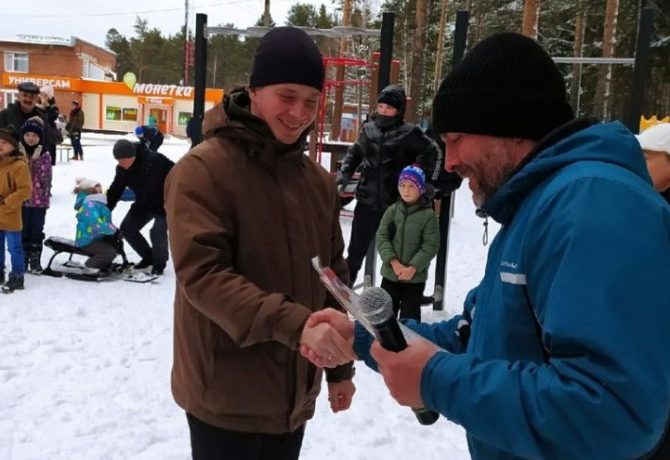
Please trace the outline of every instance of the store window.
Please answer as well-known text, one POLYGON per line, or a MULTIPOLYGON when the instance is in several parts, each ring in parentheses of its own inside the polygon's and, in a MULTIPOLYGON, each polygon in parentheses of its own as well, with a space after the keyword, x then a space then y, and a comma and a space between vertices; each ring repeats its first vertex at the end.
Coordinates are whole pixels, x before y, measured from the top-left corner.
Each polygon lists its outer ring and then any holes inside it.
POLYGON ((8 106, 16 101, 18 96, 18 91, 2 91, 0 94, 0 108, 4 109, 8 107, 8 106))
POLYGON ((83 62, 82 77, 87 78, 98 80, 105 80, 105 69, 87 60, 84 60, 83 62))
POLYGON ((192 113, 190 112, 180 112, 182 111, 178 112, 178 125, 180 125, 185 126, 188 122, 191 117, 192 117, 192 113))
POLYGON ((111 106, 107 106, 106 109, 106 120, 113 121, 121 121, 121 119, 122 111, 120 107, 111 106))
POLYGON ((10 72, 17 72, 28 73, 28 53, 12 52, 4 52, 4 67, 5 71, 10 72))
POLYGON ((138 112, 138 108, 123 108, 115 106, 106 106, 106 120, 111 121, 137 121, 138 112))
POLYGON ((138 112, 137 108, 123 108, 122 111, 122 117, 123 121, 137 121, 137 116, 138 112))

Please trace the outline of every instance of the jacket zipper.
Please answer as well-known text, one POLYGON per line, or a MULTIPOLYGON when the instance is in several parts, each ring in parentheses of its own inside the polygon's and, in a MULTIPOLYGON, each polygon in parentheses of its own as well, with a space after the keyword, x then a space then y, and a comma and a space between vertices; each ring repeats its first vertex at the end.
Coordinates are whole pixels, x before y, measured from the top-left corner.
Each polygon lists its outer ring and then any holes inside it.
MULTIPOLYGON (((398 233, 401 235, 400 248, 400 257, 404 257, 404 243, 406 235, 405 236, 405 231, 406 221, 408 216, 408 212, 407 208, 403 205, 403 214, 402 231, 398 233)), ((401 259, 402 264, 404 265, 405 261, 401 259)))
MULTIPOLYGON (((293 414, 296 409, 296 401, 299 389, 297 371, 297 360, 292 359, 287 360, 290 364, 287 370, 287 381, 288 401, 292 401, 288 413, 287 426, 290 430, 292 427, 292 418, 293 414)), ((293 253, 288 231, 288 225, 287 225, 284 199, 281 193, 281 185, 279 180, 273 170, 268 170, 269 174, 272 178, 281 198, 279 201, 281 218, 283 228, 285 235, 286 246, 289 253, 289 258, 292 262, 292 257, 293 253)), ((295 282, 294 277, 291 277, 292 292, 295 292, 295 282)))

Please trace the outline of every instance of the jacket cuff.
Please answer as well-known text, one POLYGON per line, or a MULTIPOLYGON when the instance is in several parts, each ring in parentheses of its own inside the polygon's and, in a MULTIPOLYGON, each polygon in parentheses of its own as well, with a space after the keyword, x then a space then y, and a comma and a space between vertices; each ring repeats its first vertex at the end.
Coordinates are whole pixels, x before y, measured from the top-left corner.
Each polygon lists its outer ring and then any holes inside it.
POLYGON ((272 339, 281 343, 294 350, 299 349, 300 340, 305 324, 312 312, 306 307, 300 304, 292 302, 285 302, 281 312, 275 322, 273 328, 272 339))
POLYGON ((353 349, 358 359, 363 360, 368 359, 370 352, 370 348, 374 339, 370 333, 365 329, 359 321, 354 322, 354 340, 353 349))
POLYGON ((447 352, 438 352, 429 359, 422 372, 420 383, 420 390, 421 398, 426 408, 439 412, 438 392, 435 391, 435 388, 444 388, 448 386, 444 380, 444 373, 438 373, 437 369, 450 361, 455 356, 447 352), (433 377, 436 381, 434 385, 433 377))
POLYGON ((354 377, 355 373, 355 368, 352 362, 340 366, 334 367, 336 368, 325 369, 326 377, 326 381, 329 383, 337 383, 343 381, 350 380, 354 377))

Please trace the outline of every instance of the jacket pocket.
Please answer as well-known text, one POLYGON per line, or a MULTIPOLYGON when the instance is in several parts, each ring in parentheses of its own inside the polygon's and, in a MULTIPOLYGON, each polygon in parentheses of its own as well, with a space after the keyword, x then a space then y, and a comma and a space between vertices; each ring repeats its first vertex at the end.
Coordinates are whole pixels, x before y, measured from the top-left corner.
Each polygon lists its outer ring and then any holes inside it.
POLYGON ((289 349, 273 344, 261 344, 250 347, 218 350, 214 362, 215 367, 206 386, 204 404, 209 411, 216 414, 234 416, 273 416, 286 414, 289 406, 286 373, 288 362, 287 353, 292 353, 289 349))

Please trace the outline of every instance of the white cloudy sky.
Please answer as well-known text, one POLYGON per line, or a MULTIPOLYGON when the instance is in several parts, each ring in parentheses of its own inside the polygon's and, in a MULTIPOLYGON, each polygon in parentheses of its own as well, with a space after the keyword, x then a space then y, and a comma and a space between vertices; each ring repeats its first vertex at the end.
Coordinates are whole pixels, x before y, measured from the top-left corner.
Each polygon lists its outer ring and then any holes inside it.
MULTIPOLYGON (((113 27, 128 38, 132 36, 136 15, 149 20, 149 26, 158 28, 166 34, 175 34, 185 22, 185 0, 65 0, 51 1, 41 0, 32 2, 29 8, 25 3, 15 0, 2 0, 2 26, 0 26, 0 38, 13 38, 18 34, 28 34, 65 36, 74 35, 98 45, 104 45, 106 31, 113 27)), ((189 0, 189 27, 192 31, 195 27, 195 13, 204 13, 208 15, 208 24, 213 26, 226 23, 232 23, 239 27, 252 26, 262 14, 264 9, 264 0, 189 0)), ((270 7, 273 20, 279 25, 283 25, 288 10, 297 0, 271 0, 270 7)), ((331 13, 335 10, 331 0, 298 0, 303 3, 312 3, 318 8, 322 2, 331 13)))

